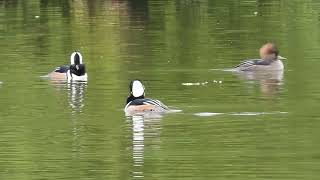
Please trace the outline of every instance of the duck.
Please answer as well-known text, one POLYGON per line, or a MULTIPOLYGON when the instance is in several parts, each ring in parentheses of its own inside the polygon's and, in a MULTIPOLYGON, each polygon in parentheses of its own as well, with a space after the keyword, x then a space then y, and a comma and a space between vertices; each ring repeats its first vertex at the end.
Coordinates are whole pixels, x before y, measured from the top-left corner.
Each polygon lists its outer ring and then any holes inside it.
POLYGON ((270 42, 265 44, 259 49, 260 59, 251 59, 243 61, 239 64, 240 65, 235 66, 235 70, 242 71, 280 71, 284 70, 284 66, 282 60, 283 60, 287 59, 279 55, 279 51, 275 44, 270 42))
POLYGON ((145 98, 145 88, 141 81, 139 80, 133 80, 132 82, 131 80, 129 87, 130 91, 130 95, 128 97, 126 101, 126 105, 124 109, 124 111, 128 114, 142 113, 151 112, 165 112, 169 110, 169 108, 161 102, 158 100, 147 98, 145 98))
POLYGON ((76 51, 72 53, 70 57, 70 65, 65 65, 57 67, 56 67, 54 71, 48 74, 48 77, 54 80, 59 80, 78 81, 87 81, 88 77, 85 66, 83 63, 83 59, 81 53, 76 51))

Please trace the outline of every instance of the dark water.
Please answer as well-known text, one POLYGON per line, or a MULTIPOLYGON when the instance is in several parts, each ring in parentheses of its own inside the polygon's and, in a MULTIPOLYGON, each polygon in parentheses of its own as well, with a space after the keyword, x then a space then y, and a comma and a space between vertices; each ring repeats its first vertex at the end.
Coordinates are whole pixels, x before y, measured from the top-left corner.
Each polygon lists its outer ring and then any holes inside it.
POLYGON ((320 115, 318 111, 320 96, 319 74, 320 60, 319 14, 320 5, 319 1, 303 0, 258 0, 254 1, 182 0, 173 1, 141 0, 77 0, 73 1, 53 0, 0 0, 0 115, 0 179, 216 179, 318 179, 320 163, 319 141, 320 115), (129 81, 136 78, 143 80, 148 97, 156 98, 173 108, 183 111, 159 117, 125 117, 123 109, 128 90, 129 81), (268 41, 276 42, 282 55, 286 57, 284 74, 238 74, 219 70, 231 67, 243 59, 257 57, 259 46, 268 41), (89 78, 88 83, 57 83, 40 78, 55 67, 69 62, 69 56, 74 49, 81 51, 87 66, 89 78))

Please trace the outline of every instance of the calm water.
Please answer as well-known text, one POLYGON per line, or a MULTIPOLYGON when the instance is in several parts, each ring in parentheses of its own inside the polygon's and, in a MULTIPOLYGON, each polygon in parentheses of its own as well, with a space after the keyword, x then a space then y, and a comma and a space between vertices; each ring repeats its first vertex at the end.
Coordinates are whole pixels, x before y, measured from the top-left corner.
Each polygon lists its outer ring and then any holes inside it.
POLYGON ((310 0, 258 0, 254 1, 182 0, 173 1, 143 0, 86 0, 67 1, 45 0, 0 0, 0 109, 0 179, 132 179, 309 179, 318 179, 320 172, 319 132, 320 124, 319 104, 320 96, 319 74, 320 60, 320 2, 310 0), (123 109, 128 90, 129 81, 136 78, 141 79, 145 83, 147 96, 159 99, 171 107, 183 111, 159 117, 125 117, 123 109), (259 45, 271 40, 278 45, 282 56, 287 57, 284 74, 237 74, 220 70, 233 66, 243 59, 257 57, 259 45), (69 62, 69 54, 75 50, 82 51, 89 75, 88 83, 76 83, 70 84, 53 82, 40 78, 55 67, 69 62))

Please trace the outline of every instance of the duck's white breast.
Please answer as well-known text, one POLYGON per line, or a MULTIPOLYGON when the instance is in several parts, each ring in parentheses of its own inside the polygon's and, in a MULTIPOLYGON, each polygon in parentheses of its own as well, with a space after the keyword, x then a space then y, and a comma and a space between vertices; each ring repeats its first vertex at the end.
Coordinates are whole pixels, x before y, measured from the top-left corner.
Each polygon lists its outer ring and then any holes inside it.
POLYGON ((73 73, 71 77, 70 73, 70 69, 67 73, 67 77, 68 81, 87 81, 88 77, 86 72, 84 75, 80 76, 78 76, 74 74, 73 73))
POLYGON ((270 65, 269 69, 272 70, 283 70, 284 68, 284 66, 281 60, 278 60, 274 62, 270 64, 270 65))

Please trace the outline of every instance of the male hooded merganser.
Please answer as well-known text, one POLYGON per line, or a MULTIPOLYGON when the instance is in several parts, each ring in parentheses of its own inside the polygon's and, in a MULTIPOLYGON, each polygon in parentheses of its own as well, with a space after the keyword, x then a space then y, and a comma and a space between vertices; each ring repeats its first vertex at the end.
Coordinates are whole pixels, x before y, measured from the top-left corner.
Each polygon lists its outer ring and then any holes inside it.
POLYGON ((284 66, 281 60, 287 59, 286 58, 279 56, 279 51, 273 43, 266 43, 261 47, 259 51, 261 59, 253 59, 244 61, 235 67, 236 70, 243 71, 274 71, 283 70, 284 66))
POLYGON ((85 66, 83 63, 82 56, 79 52, 74 52, 71 54, 70 61, 70 65, 66 65, 58 67, 52 72, 48 75, 50 78, 58 80, 65 80, 72 81, 70 80, 81 81, 87 81, 87 75, 86 71, 85 66))
POLYGON ((130 84, 130 95, 127 99, 126 105, 124 110, 128 113, 132 113, 151 112, 164 112, 169 110, 170 109, 158 100, 156 100, 145 98, 145 93, 144 91, 145 89, 142 83, 138 80, 133 80, 130 84))

